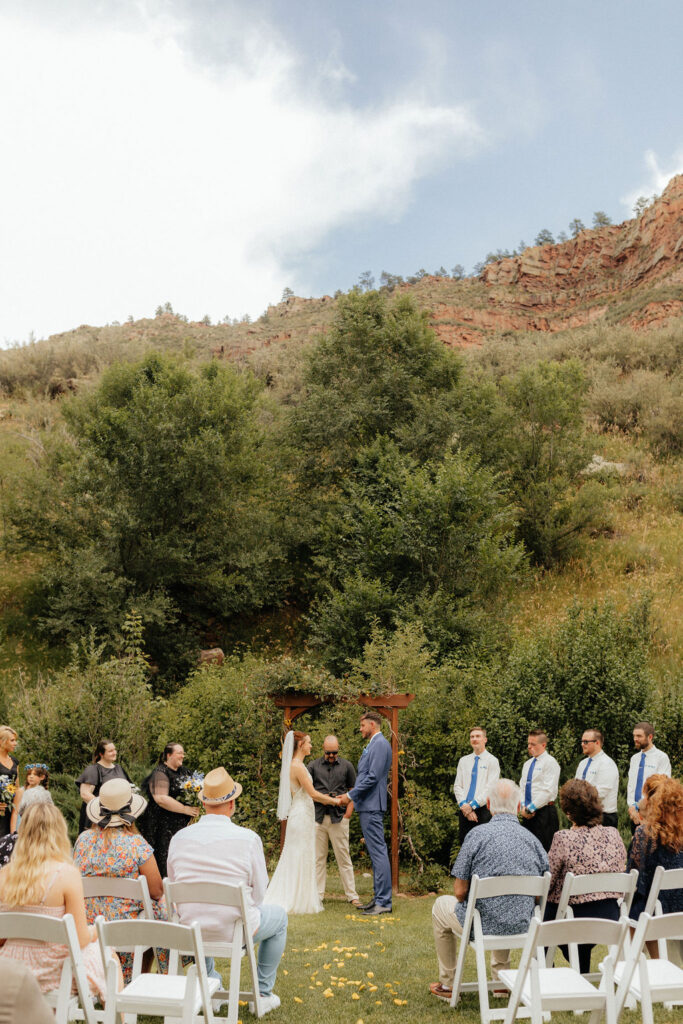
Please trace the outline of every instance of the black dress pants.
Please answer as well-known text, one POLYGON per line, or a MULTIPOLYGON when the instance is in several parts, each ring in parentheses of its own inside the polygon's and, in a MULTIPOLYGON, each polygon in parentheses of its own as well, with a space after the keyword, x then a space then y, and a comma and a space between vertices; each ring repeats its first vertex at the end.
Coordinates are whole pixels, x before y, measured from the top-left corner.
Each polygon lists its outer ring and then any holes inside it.
MULTIPOLYGON (((616 897, 571 905, 574 918, 596 918, 619 921, 619 905, 616 897)), ((595 944, 578 944, 579 969, 582 974, 590 973, 591 954, 595 944)), ((545 908, 544 921, 555 920, 558 904, 548 901, 545 908)), ((561 951, 564 957, 569 961, 569 951, 567 946, 560 946, 561 951)))
POLYGON ((467 834, 478 825, 486 823, 491 820, 491 814, 487 807, 485 806, 474 809, 478 821, 474 822, 467 819, 460 810, 458 814, 459 820, 459 840, 461 848, 467 834))
POLYGON ((557 810, 554 803, 539 808, 532 818, 522 818, 521 822, 522 826, 528 829, 541 843, 547 853, 550 848, 554 834, 559 830, 559 822, 557 810))

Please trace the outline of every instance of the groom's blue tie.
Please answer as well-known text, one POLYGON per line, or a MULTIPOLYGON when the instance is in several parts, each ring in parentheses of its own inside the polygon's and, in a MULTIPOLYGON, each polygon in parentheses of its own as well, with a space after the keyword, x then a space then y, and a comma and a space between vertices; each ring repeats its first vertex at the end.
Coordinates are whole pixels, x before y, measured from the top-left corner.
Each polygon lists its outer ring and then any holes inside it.
POLYGON ((470 804, 474 798, 476 790, 478 769, 479 755, 475 755, 474 764, 469 788, 465 803, 470 804))

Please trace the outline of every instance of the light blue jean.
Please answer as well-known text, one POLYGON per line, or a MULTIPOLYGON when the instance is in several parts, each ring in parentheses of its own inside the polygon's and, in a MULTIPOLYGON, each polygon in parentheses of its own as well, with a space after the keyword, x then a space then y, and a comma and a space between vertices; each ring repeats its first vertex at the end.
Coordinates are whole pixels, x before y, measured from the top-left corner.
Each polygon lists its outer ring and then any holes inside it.
MULTIPOLYGON (((261 905, 260 910, 261 923, 254 936, 254 943, 258 945, 257 958, 257 968, 259 991, 261 995, 270 995, 274 985, 277 971, 286 943, 288 920, 285 910, 277 905, 261 905)), ((214 957, 205 957, 207 976, 220 980, 223 985, 220 973, 216 970, 214 957)))

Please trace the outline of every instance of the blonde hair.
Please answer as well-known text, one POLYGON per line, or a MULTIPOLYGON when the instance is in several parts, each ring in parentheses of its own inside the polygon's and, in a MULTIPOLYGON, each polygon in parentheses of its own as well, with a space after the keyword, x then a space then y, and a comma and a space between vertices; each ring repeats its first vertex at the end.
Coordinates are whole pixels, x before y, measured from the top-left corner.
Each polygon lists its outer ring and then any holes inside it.
POLYGON ((0 873, 0 881, 2 901, 11 907, 39 905, 44 898, 46 885, 45 864, 49 861, 72 863, 71 849, 65 820, 59 809, 51 803, 32 804, 22 816, 15 848, 8 864, 0 873))
POLYGON ((10 738, 18 739, 18 733, 12 728, 6 725, 0 725, 0 750, 6 750, 7 742, 10 738))

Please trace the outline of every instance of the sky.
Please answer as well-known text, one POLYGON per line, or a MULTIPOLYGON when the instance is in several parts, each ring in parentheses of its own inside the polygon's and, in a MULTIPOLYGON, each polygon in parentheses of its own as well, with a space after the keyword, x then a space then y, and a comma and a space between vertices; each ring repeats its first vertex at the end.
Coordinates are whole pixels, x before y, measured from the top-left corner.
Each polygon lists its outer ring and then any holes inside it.
POLYGON ((191 319, 258 316, 288 288, 305 297, 349 289, 364 271, 407 275, 462 264, 468 273, 489 252, 531 243, 542 228, 558 234, 577 216, 589 227, 595 210, 605 211, 616 223, 630 217, 635 198, 659 192, 683 166, 683 4, 678 0, 578 0, 562 5, 545 1, 372 0, 0 0, 0 347, 42 338, 86 323, 98 325, 151 315, 164 302, 191 319))

